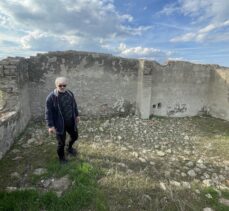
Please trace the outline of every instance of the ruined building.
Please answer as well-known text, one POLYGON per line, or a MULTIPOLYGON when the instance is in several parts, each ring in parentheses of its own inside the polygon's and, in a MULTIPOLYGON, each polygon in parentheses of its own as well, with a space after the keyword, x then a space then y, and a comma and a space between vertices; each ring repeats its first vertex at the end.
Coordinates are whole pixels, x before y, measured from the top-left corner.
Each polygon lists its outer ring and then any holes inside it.
POLYGON ((54 89, 54 81, 57 76, 66 76, 69 80, 69 87, 74 93, 79 106, 80 114, 89 116, 137 114, 142 118, 148 118, 152 115, 179 117, 200 115, 206 113, 215 117, 229 120, 229 69, 215 65, 209 65, 193 64, 188 62, 176 61, 172 61, 163 66, 154 61, 131 59, 126 59, 106 54, 93 53, 70 51, 65 52, 54 52, 43 54, 39 54, 28 59, 22 58, 8 58, 0 61, 0 159, 10 147, 15 137, 22 132, 31 118, 35 118, 44 117, 44 107, 47 94, 54 89))

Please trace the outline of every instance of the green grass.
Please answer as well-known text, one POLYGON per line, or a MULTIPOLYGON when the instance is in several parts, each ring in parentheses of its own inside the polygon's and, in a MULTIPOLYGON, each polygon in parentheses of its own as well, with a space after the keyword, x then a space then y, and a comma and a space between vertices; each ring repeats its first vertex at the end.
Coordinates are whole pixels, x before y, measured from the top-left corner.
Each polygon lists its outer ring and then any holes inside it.
POLYGON ((105 198, 103 194, 99 189, 97 183, 97 179, 100 175, 100 172, 89 164, 84 162, 77 163, 73 162, 63 166, 57 163, 49 164, 47 176, 51 175, 56 176, 62 176, 68 174, 73 182, 73 184, 70 189, 59 198, 54 192, 40 193, 35 190, 31 190, 15 191, 10 193, 4 192, 0 192, 0 210, 7 211, 21 211, 23 210, 34 211, 43 209, 48 210, 70 210, 80 210, 83 208, 92 207, 96 210, 107 210, 107 206, 105 202, 105 198))
POLYGON ((3 211, 39 211, 44 210, 48 211, 77 210, 89 209, 94 210, 107 210, 107 206, 104 194, 99 188, 97 182, 98 178, 102 176, 102 171, 81 159, 80 157, 76 158, 69 158, 69 163, 65 165, 60 165, 57 158, 55 140, 54 136, 49 136, 45 128, 44 123, 34 123, 32 121, 24 132, 22 136, 19 136, 12 148, 12 150, 8 152, 0 162, 0 167, 1 171, 0 176, 0 210, 3 211), (66 175, 68 175, 72 183, 67 191, 59 198, 56 193, 47 189, 48 192, 40 191, 39 181, 52 178, 60 178, 66 175), (36 130, 41 130, 45 132, 40 136, 39 140, 45 141, 41 146, 33 145, 25 150, 21 145, 26 143, 28 139, 30 139, 36 130), (19 190, 11 192, 6 192, 5 189, 7 186, 14 187, 24 187, 24 183, 28 187, 34 188, 34 190, 19 190), (40 175, 34 175, 33 172, 37 168, 47 168, 47 173, 40 175), (20 178, 10 177, 13 172, 17 172, 20 174, 20 178), (12 159, 18 156, 22 156, 23 158, 16 161, 12 159), (20 152, 15 154, 11 151, 18 148, 20 152))
MULTIPOLYGON (((216 190, 210 187, 208 188, 206 188, 201 191, 201 200, 203 205, 204 203, 209 206, 213 208, 213 210, 218 211, 227 211, 229 210, 228 206, 224 205, 220 203, 219 202, 220 195, 219 194, 216 190), (207 199, 206 194, 210 194, 212 197, 213 198, 208 198, 207 199)), ((222 195, 223 196, 226 198, 225 196, 229 197, 229 192, 223 192, 222 195)))

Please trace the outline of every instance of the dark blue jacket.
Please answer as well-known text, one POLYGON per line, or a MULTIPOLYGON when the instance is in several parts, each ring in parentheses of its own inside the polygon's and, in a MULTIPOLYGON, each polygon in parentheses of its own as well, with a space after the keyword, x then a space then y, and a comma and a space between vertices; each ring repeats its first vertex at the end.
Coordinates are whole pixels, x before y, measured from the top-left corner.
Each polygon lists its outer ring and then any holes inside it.
MULTIPOLYGON (((64 122, 63 115, 62 115, 58 99, 58 92, 56 89, 50 93, 47 97, 46 99, 45 114, 45 118, 48 128, 55 127, 57 134, 63 134, 64 132, 64 122)), ((76 102, 74 96, 72 92, 68 90, 65 91, 68 93, 71 97, 72 95, 72 101, 73 107, 72 105, 73 111, 73 117, 72 122, 74 126, 75 130, 76 130, 77 127, 75 119, 78 115, 78 111, 76 102)))

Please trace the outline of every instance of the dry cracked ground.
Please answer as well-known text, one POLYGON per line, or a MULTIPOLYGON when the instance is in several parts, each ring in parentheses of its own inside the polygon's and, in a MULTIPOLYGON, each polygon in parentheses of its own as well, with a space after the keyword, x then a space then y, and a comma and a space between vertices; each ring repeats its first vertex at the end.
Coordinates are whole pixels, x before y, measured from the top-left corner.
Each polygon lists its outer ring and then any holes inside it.
MULTIPOLYGON (((86 163, 99 171, 96 177, 96 185, 102 195, 103 201, 101 206, 96 206, 96 199, 78 210, 131 210, 135 211, 144 210, 202 210, 206 211, 217 210, 229 210, 229 122, 209 117, 175 118, 164 118, 154 117, 149 120, 142 120, 135 116, 120 117, 91 119, 82 119, 79 125, 79 132, 80 136, 78 144, 79 155, 75 158, 69 157, 69 163, 64 166, 58 165, 55 149, 56 142, 54 137, 48 136, 44 122, 32 122, 23 134, 15 143, 13 147, 0 162, 0 190, 7 192, 18 190, 32 189, 41 192, 53 191, 59 199, 63 198, 73 187, 77 189, 76 183, 71 175, 71 171, 76 163, 86 163)), ((49 210, 47 207, 39 210, 49 210)))

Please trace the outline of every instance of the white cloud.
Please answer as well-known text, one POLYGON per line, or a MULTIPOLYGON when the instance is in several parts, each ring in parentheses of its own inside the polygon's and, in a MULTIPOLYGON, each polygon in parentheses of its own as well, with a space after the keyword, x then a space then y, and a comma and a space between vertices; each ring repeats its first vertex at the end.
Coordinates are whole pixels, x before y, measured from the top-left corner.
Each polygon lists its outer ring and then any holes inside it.
MULTIPOLYGON (((206 40, 213 40, 212 37, 212 35, 209 35, 209 33, 217 30, 222 29, 228 26, 229 26, 229 20, 227 20, 221 23, 210 24, 205 27, 200 29, 196 32, 187 33, 183 35, 175 37, 170 40, 172 42, 186 42, 191 41, 202 42, 206 40)), ((221 32, 220 36, 222 36, 224 33, 221 32)), ((217 37, 217 35, 213 35, 216 37, 217 37)), ((224 32, 227 34, 229 33, 224 32)), ((229 36, 228 39, 226 40, 229 40, 229 36)), ((218 39, 217 41, 219 41, 218 39)))
MULTIPOLYGON (((135 19, 129 14, 119 13, 114 5, 113 0, 51 0, 47 1, 41 0, 25 0, 21 1, 13 0, 0 0, 0 26, 6 28, 8 35, 10 32, 12 36, 16 37, 18 43, 21 44, 22 49, 27 50, 41 51, 60 50, 72 49, 100 51, 104 49, 112 48, 112 44, 114 39, 119 42, 129 37, 139 36, 151 28, 147 26, 141 26, 133 27, 129 24, 135 19), (12 30, 13 31, 9 32, 10 25, 12 30), (20 28, 21 32, 17 33, 20 28), (103 39, 103 43, 99 42, 103 39)), ((4 40, 9 40, 5 32, 4 40)), ((0 35, 3 30, 0 28, 0 35)))
POLYGON ((170 4, 165 5, 165 7, 158 13, 162 14, 171 15, 174 13, 178 13, 195 18, 195 21, 204 21, 208 19, 212 22, 221 22, 226 20, 229 19, 229 15, 228 11, 229 7, 229 1, 227 0, 217 0, 219 1, 213 0, 178 0, 178 2, 170 4))
POLYGON ((157 13, 160 15, 169 15, 167 16, 171 15, 176 12, 180 11, 180 8, 177 3, 174 3, 170 4, 165 5, 165 7, 159 12, 157 13))
POLYGON ((6 16, 10 17, 12 21, 19 26, 32 30, 38 30, 58 34, 63 34, 63 32, 69 31, 73 34, 89 35, 107 37, 114 33, 121 35, 133 32, 132 31, 132 27, 128 27, 127 33, 125 30, 128 22, 132 22, 133 18, 130 14, 120 14, 116 11, 112 1, 98 0, 51 0, 47 1, 39 0, 11 1, 5 0, 1 0, 0 5, 0 9, 4 12, 6 16))
POLYGON ((190 41, 194 39, 196 35, 195 33, 186 33, 186 34, 172 38, 170 41, 173 42, 185 42, 190 41))
POLYGON ((127 48, 127 46, 123 43, 121 43, 119 47, 118 48, 118 49, 121 53, 122 55, 131 56, 148 56, 156 53, 161 52, 160 50, 151 48, 144 48, 139 46, 137 47, 131 48, 127 48))
MULTIPOLYGON (((228 26, 229 18, 229 0, 221 0, 217 1, 213 0, 178 0, 178 2, 166 5, 160 13, 162 14, 171 15, 175 13, 178 13, 191 18, 193 23, 191 25, 193 29, 190 29, 188 33, 174 37, 174 38, 170 39, 171 42, 187 42, 192 41, 199 42, 210 41, 214 41, 213 37, 217 38, 220 34, 221 38, 224 32, 219 31, 228 26)), ((215 39, 215 41, 219 41, 219 39, 215 39)))
POLYGON ((210 18, 212 22, 217 22, 224 21, 229 18, 229 12, 228 14, 229 5, 229 1, 227 0, 221 0, 217 1, 213 0, 191 0, 193 1, 187 0, 179 0, 180 11, 185 15, 189 15, 193 17, 197 17, 199 20, 203 20, 209 18, 210 18))
POLYGON ((172 61, 182 61, 186 60, 182 57, 169 57, 168 60, 169 62, 169 60, 172 61))
POLYGON ((156 60, 159 62, 163 62, 167 60, 170 55, 171 57, 172 53, 173 52, 168 51, 166 52, 158 49, 152 48, 148 48, 140 46, 134 47, 127 47, 126 44, 122 43, 121 42, 119 46, 117 49, 119 55, 125 57, 138 58, 145 59, 149 59, 156 60))

